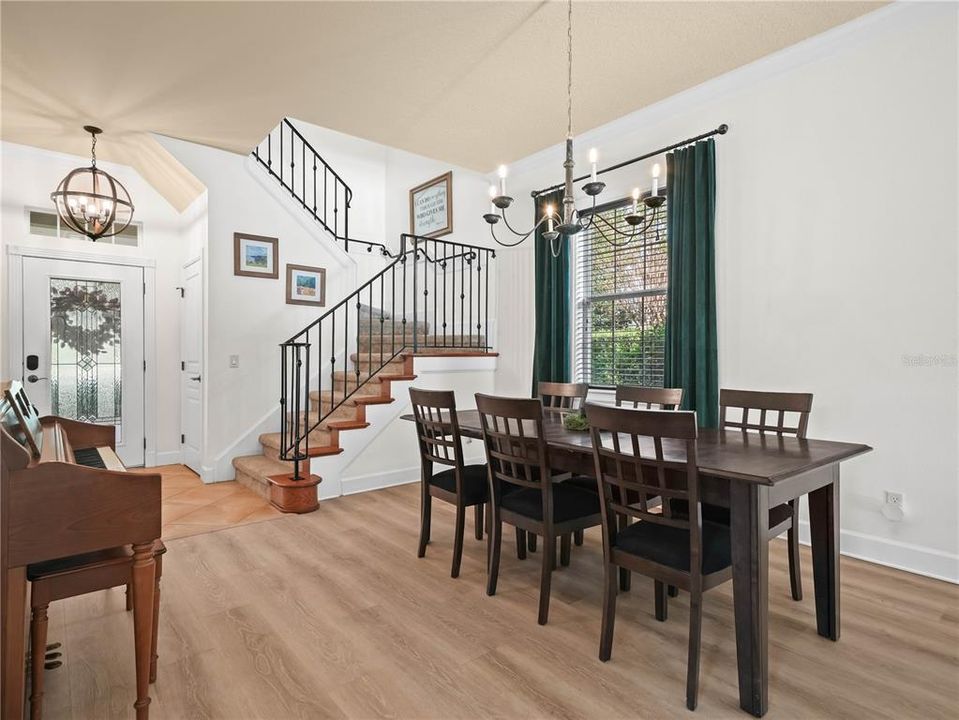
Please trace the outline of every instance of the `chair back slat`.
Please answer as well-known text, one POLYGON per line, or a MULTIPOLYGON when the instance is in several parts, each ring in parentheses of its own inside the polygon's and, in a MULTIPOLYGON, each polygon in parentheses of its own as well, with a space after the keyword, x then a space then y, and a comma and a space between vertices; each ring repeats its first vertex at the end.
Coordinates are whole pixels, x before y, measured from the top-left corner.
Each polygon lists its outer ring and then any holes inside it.
POLYGON ((805 438, 814 395, 807 393, 766 392, 720 389, 720 418, 723 429, 738 429, 744 432, 773 433, 779 436, 786 435, 794 435, 800 439, 805 438), (754 418, 758 410, 758 422, 754 418), (730 417, 730 408, 734 411, 730 417), (735 410, 739 410, 738 419, 735 410))
POLYGON ((574 412, 580 411, 585 402, 588 391, 588 385, 584 383, 569 383, 539 382, 538 387, 538 394, 545 411, 574 412))
POLYGON ((607 557, 615 541, 621 517, 625 516, 689 531, 691 572, 701 572, 700 564, 702 524, 696 451, 697 426, 695 413, 685 411, 663 412, 659 410, 643 410, 587 404, 584 409, 590 425, 596 476, 602 479, 601 509, 603 520, 604 550, 607 557), (664 503, 662 514, 649 512, 649 500, 657 497, 685 500, 689 508, 688 517, 673 517, 669 511, 669 502, 664 503))
POLYGON ((491 478, 495 481, 494 492, 500 492, 499 483, 549 491, 551 486, 548 454, 543 429, 543 407, 540 399, 507 398, 476 394, 476 403, 480 418, 491 478))
POLYGON ((681 405, 683 396, 683 388, 663 388, 632 386, 621 385, 616 387, 615 394, 615 406, 620 407, 626 406, 635 409, 652 409, 675 410, 681 405))
POLYGON ((432 463, 462 468, 463 464, 462 445, 456 410, 455 397, 453 391, 440 391, 409 388, 420 450, 421 460, 424 464, 424 469, 429 470, 432 463))

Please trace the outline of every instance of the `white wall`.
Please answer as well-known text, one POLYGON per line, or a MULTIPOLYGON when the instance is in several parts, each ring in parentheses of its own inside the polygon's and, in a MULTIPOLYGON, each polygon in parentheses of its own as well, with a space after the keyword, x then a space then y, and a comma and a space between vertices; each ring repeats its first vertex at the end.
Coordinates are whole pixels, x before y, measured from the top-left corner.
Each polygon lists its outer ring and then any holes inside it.
MULTIPOLYGON (((288 262, 327 267, 327 309, 341 300, 345 295, 384 266, 384 258, 352 249, 348 255, 279 186, 257 163, 248 157, 161 136, 157 140, 206 186, 204 227, 206 239, 200 239, 199 225, 187 234, 188 245, 207 245, 206 286, 207 365, 205 374, 206 420, 205 480, 231 479, 233 456, 258 452, 257 435, 278 430, 279 344, 314 320, 325 310, 285 304, 285 267, 288 262), (236 231, 279 238, 280 278, 276 280, 233 276, 233 235, 236 231), (240 355, 240 368, 230 369, 228 356, 240 355)), ((453 174, 454 233, 444 239, 477 244, 486 225, 481 218, 487 183, 483 175, 296 120, 295 126, 354 191, 350 215, 350 237, 397 246, 399 233, 408 231, 408 189, 452 168, 453 174)), ((378 456, 380 470, 392 470, 392 457, 378 456)))
MULTIPOLYGON (((75 239, 64 239, 31 235, 25 207, 54 210, 49 196, 66 174, 76 167, 89 165, 89 158, 58 153, 31 147, 3 142, 0 146, 0 163, 2 175, 0 241, 4 265, 7 246, 21 246, 72 251, 93 254, 151 258, 155 263, 156 295, 156 354, 145 359, 156 369, 158 391, 155 405, 156 451, 158 462, 176 462, 179 458, 179 394, 167 390, 178 387, 179 325, 176 287, 179 283, 179 265, 182 252, 180 214, 131 167, 102 162, 98 165, 120 180, 128 190, 136 208, 134 221, 142 224, 141 246, 137 248, 75 239)), ((20 377, 21 366, 12 367, 5 348, 1 353, 3 378, 20 377)), ((7 348, 9 319, 5 313, 3 319, 2 346, 7 348)), ((2 282, 6 288, 8 280, 4 273, 2 282)))
MULTIPOLYGON (((842 521, 844 552, 959 581, 959 481, 957 407, 957 129, 957 5, 949 3, 893 5, 577 138, 576 158, 582 170, 589 147, 598 146, 604 166, 728 123, 729 134, 717 139, 717 271, 720 386, 814 392, 810 436, 864 442, 876 450, 843 466, 842 521), (879 514, 885 489, 905 494, 905 520, 894 524, 879 514)), ((499 301, 513 310, 500 316, 498 348, 510 348, 501 358, 496 391, 521 394, 529 391, 533 320, 530 286, 502 279, 499 301)), ((561 180, 562 149, 557 146, 515 164, 509 179, 514 198, 561 180)), ((650 162, 606 175, 606 199, 625 197, 635 184, 648 188, 650 162)))

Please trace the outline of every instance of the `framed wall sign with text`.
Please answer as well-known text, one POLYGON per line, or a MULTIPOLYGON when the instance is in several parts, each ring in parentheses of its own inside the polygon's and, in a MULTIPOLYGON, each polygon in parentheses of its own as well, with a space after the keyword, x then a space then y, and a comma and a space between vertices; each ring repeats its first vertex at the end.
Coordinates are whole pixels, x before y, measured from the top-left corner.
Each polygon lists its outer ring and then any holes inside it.
POLYGON ((453 229, 452 204, 452 172, 450 171, 410 190, 410 232, 415 235, 427 237, 438 237, 451 233, 453 229))

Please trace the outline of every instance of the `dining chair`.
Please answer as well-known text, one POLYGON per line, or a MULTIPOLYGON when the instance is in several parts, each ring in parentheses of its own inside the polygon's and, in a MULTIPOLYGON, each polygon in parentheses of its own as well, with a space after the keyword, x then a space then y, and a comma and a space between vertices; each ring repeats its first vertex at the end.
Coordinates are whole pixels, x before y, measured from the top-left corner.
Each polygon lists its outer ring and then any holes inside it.
POLYGON ((703 592, 731 579, 731 550, 729 526, 702 520, 696 452, 697 425, 695 412, 677 411, 637 410, 587 404, 585 411, 590 422, 595 470, 602 487, 601 508, 604 562, 604 595, 599 657, 604 663, 611 658, 617 594, 617 568, 626 568, 655 579, 657 602, 665 607, 665 585, 671 585, 690 593, 686 702, 690 710, 697 708, 703 592), (684 517, 672 516, 666 503, 660 513, 652 513, 648 501, 654 497, 685 500, 692 511, 684 517), (624 526, 617 518, 625 515, 638 521, 624 526))
MULTIPOLYGON (((777 436, 793 435, 801 439, 805 439, 813 398, 813 394, 720 389, 720 425, 723 429, 777 436)), ((792 599, 800 602, 803 596, 801 575, 798 528, 799 498, 770 508, 769 513, 767 539, 772 540, 787 531, 787 554, 792 599)), ((702 507, 704 520, 730 525, 729 508, 704 503, 702 507)), ((674 514, 681 515, 687 512, 685 503, 674 501, 671 508, 674 514)))
MULTIPOLYGON (((587 383, 539 382, 537 387, 538 395, 543 404, 544 412, 549 412, 561 416, 569 412, 580 412, 586 400, 589 387, 587 383)), ((525 551, 519 548, 526 536, 529 551, 536 551, 536 535, 516 528, 517 555, 521 559, 525 558, 525 551)), ((595 483, 590 478, 574 477, 566 481, 585 489, 593 491, 595 483)), ((583 534, 581 530, 574 533, 575 545, 580 546, 583 542, 583 534)))
MULTIPOLYGON (((812 393, 769 392, 720 389, 720 415, 722 428, 764 434, 791 435, 805 440, 813 399, 812 393), (741 411, 738 421, 729 417, 729 409, 741 411), (758 413, 758 418, 753 417, 753 413, 758 413)), ((787 531, 788 563, 792 596, 795 601, 802 600, 798 523, 799 519, 799 498, 769 509, 769 538, 778 537, 783 531, 787 531)), ((707 515, 716 520, 729 524, 729 509, 706 505, 707 515)))
MULTIPOLYGON (((131 591, 134 552, 132 546, 121 546, 113 548, 61 558, 34 564, 27 566, 27 578, 30 582, 31 691, 29 699, 31 720, 41 720, 44 692, 44 658, 47 647, 48 609, 52 602, 115 587, 127 586, 126 609, 134 612, 134 595, 131 591)), ((153 606, 150 611, 151 621, 149 683, 155 683, 157 676, 157 638, 160 600, 159 587, 162 574, 162 557, 166 550, 162 540, 155 540, 152 548, 155 564, 155 580, 153 606)))
POLYGON ((630 406, 634 409, 639 409, 643 406, 647 409, 655 409, 674 410, 681 405, 683 394, 683 388, 664 388, 618 385, 615 390, 615 403, 616 407, 630 406))
MULTIPOLYGON (((682 388, 665 388, 621 385, 617 385, 615 391, 615 402, 616 408, 626 406, 635 409, 649 409, 674 410, 680 407, 684 392, 682 388)), ((620 590, 628 592, 631 588, 631 573, 626 568, 620 568, 620 590)), ((675 586, 668 586, 668 595, 674 597, 678 594, 675 586)), ((624 527, 630 523, 630 518, 623 515, 620 519, 624 527)), ((594 479, 593 486, 597 487, 594 479)))
POLYGON ((464 465, 462 442, 456 411, 455 394, 451 391, 439 391, 410 388, 409 392, 413 408, 421 461, 421 524, 417 557, 424 558, 430 538, 432 497, 455 505, 456 511, 451 577, 458 578, 462 557, 466 509, 474 506, 475 537, 478 541, 483 539, 484 506, 488 501, 487 469, 485 464, 464 465), (434 464, 449 467, 434 475, 434 464))
POLYGON ((588 385, 584 383, 539 382, 537 388, 538 396, 542 402, 544 411, 554 411, 564 413, 572 411, 580 411, 585 402, 588 391, 588 385))
POLYGON ((477 394, 476 399, 487 456, 491 521, 489 532, 487 595, 495 595, 498 576, 502 541, 502 527, 505 523, 542 537, 543 543, 538 622, 543 626, 548 620, 551 578, 555 563, 555 546, 557 538, 564 538, 562 553, 569 555, 568 537, 573 531, 598 525, 600 520, 598 495, 553 480, 543 425, 543 405, 539 399, 506 398, 477 394))

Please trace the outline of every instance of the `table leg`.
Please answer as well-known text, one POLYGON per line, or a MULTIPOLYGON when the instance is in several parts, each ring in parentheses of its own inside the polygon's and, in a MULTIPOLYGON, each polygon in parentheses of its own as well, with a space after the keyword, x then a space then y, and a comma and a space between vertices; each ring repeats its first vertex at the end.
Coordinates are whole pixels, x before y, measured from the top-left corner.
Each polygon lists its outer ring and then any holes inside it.
POLYGON ((4 570, 2 606, 2 636, 0 664, 0 699, 0 718, 19 718, 23 717, 25 690, 25 656, 26 568, 21 566, 4 570))
POLYGON ((768 707, 768 488, 754 483, 729 481, 733 585, 740 703, 743 709, 757 717, 764 715, 768 707))
POLYGON ((154 597, 156 586, 155 572, 156 568, 153 542, 133 545, 133 567, 132 571, 136 682, 137 698, 134 705, 137 720, 146 720, 149 716, 149 683, 152 648, 154 597))
POLYGON ((810 530, 818 634, 836 641, 840 634, 840 612, 839 589, 840 585, 839 540, 840 499, 839 494, 839 468, 836 464, 832 469, 834 481, 808 494, 810 530))

